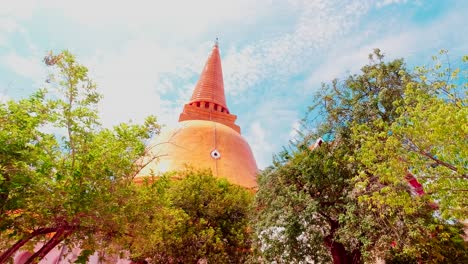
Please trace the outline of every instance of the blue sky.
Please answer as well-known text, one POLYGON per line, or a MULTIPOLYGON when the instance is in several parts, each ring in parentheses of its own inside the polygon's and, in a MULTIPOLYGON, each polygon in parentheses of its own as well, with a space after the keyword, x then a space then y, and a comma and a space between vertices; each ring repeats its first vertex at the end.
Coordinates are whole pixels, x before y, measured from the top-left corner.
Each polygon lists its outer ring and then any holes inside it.
POLYGON ((430 63, 430 57, 443 48, 455 59, 468 52, 468 1, 446 1, 364 0, 360 1, 320 0, 257 0, 217 1, 213 0, 183 1, 178 0, 166 1, 64 1, 52 0, 34 1, 22 0, 14 1, 0 0, 0 100, 25 97, 44 84, 46 70, 40 62, 47 51, 67 49, 76 55, 79 61, 86 65, 104 97, 100 108, 104 125, 108 126, 130 120, 141 122, 146 115, 154 114, 169 127, 174 126, 184 103, 188 101, 215 39, 219 36, 227 100, 231 113, 237 114, 242 133, 251 146, 260 169, 271 163, 271 157, 294 136, 298 125, 320 84, 358 71, 367 61, 367 55, 375 48, 380 48, 389 59, 404 57, 410 67, 430 63))

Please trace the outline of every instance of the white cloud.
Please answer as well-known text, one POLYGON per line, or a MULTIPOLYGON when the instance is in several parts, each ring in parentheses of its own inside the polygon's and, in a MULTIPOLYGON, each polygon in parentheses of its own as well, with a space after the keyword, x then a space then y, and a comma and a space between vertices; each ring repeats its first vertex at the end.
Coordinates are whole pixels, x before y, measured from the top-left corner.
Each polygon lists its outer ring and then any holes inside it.
POLYGON ((226 76, 227 91, 233 95, 239 94, 266 78, 285 78, 302 72, 305 66, 312 63, 311 59, 315 56, 320 49, 324 49, 340 36, 346 34, 356 26, 360 17, 368 11, 371 6, 367 1, 356 2, 338 1, 295 1, 295 5, 300 7, 301 12, 294 27, 290 32, 273 39, 258 41, 239 50, 229 50, 224 61, 224 67, 230 74, 226 76), (338 14, 336 9, 341 10, 338 14))
POLYGON ((26 0, 22 1, 9 1, 1 4, 0 13, 0 47, 4 47, 8 46, 8 35, 18 31, 23 32, 25 31, 19 23, 24 20, 31 18, 36 5, 34 0, 26 0))
POLYGON ((98 84, 99 90, 105 95, 101 105, 101 111, 105 125, 113 125, 117 123, 130 120, 141 122, 144 117, 151 114, 157 115, 161 122, 168 125, 174 125, 177 121, 178 117, 183 105, 190 97, 186 94, 192 90, 188 86, 176 87, 173 82, 184 80, 201 70, 207 54, 203 52, 172 47, 162 47, 155 41, 143 39, 135 39, 126 43, 116 51, 103 52, 84 60, 84 64, 89 67, 92 76, 98 84), (162 96, 166 94, 172 95, 171 100, 164 100, 162 96), (165 78, 170 74, 170 81, 165 78))
POLYGON ((19 29, 19 27, 18 23, 14 20, 10 18, 6 18, 0 17, 0 32, 9 33, 11 33, 19 29))
POLYGON ((0 103, 5 103, 12 98, 10 98, 10 97, 2 93, 0 93, 0 103))
MULTIPOLYGON (((334 47, 335 53, 313 70, 308 79, 308 86, 316 85, 322 82, 328 82, 335 78, 341 78, 349 74, 357 73, 361 67, 368 63, 368 54, 372 52, 374 48, 378 48, 384 53, 386 60, 398 58, 404 58, 408 61, 422 53, 428 60, 431 55, 435 55, 441 48, 462 52, 467 50, 468 46, 468 30, 464 29, 464 20, 459 16, 450 13, 428 25, 420 26, 412 26, 406 27, 404 31, 395 32, 391 32, 375 38, 365 41, 368 36, 364 35, 358 35, 350 40, 334 47), (448 28, 457 28, 466 33, 458 32, 454 34, 446 29, 448 28), (447 39, 452 41, 447 43, 447 39), (430 47, 426 43, 431 43, 430 47)), ((389 28, 393 25, 387 25, 389 28)))
POLYGON ((407 0, 383 0, 378 2, 377 1, 376 6, 379 8, 389 5, 396 4, 403 4, 407 2, 407 0))
POLYGON ((310 86, 316 86, 322 82, 329 82, 334 79, 341 77, 349 73, 355 72, 367 62, 367 54, 373 50, 367 48, 361 48, 352 52, 348 51, 339 54, 332 57, 329 57, 327 61, 319 66, 312 74, 309 78, 308 82, 310 86))
POLYGON ((6 36, 3 36, 0 32, 0 47, 6 47, 8 45, 8 41, 6 36))
POLYGON ((266 130, 260 122, 253 122, 248 129, 249 133, 246 137, 247 141, 250 145, 255 158, 256 158, 257 166, 261 169, 265 168, 271 161, 271 158, 275 149, 271 139, 267 134, 266 130))
POLYGON ((45 76, 45 70, 43 66, 39 57, 24 57, 14 52, 12 52, 7 54, 0 58, 0 61, 4 63, 7 67, 19 75, 33 80, 42 80, 45 76))
POLYGON ((261 170, 271 163, 271 159, 274 154, 281 150, 281 147, 287 145, 290 138, 289 135, 291 128, 290 124, 298 120, 298 115, 295 111, 288 108, 289 103, 295 100, 292 98, 284 98, 280 99, 276 98, 269 98, 269 99, 256 106, 255 110, 248 115, 241 117, 240 123, 242 128, 243 134, 251 146, 258 165, 261 170))
POLYGON ((79 24, 96 28, 117 28, 121 30, 158 32, 163 33, 170 39, 179 34, 188 39, 195 37, 209 29, 229 23, 237 24, 241 22, 247 24, 262 16, 271 9, 271 1, 267 0, 253 2, 248 0, 228 1, 205 0, 191 1, 176 0, 170 1, 157 0, 131 1, 120 1, 104 0, 98 1, 90 0, 74 1, 46 0, 40 2, 38 9, 44 12, 49 12, 61 14, 79 24))
POLYGON ((8 36, 12 33, 17 31, 21 28, 20 27, 16 21, 10 18, 2 17, 0 15, 0 47, 8 47, 9 43, 8 36))
POLYGON ((22 19, 27 19, 31 17, 35 9, 37 4, 37 0, 23 0, 21 1, 3 1, 0 11, 0 17, 4 18, 7 17, 24 20, 22 19))
POLYGON ((300 131, 301 124, 299 120, 298 120, 294 122, 289 133, 289 138, 291 139, 295 139, 298 135, 299 129, 300 131))

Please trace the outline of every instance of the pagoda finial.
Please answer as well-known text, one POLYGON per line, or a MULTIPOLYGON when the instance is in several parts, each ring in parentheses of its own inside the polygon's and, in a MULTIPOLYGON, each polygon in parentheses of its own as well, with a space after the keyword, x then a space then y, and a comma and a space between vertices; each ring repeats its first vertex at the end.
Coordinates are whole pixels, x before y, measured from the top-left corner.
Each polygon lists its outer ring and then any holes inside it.
POLYGON ((217 36, 215 40, 215 45, 213 46, 218 47, 219 41, 217 36))

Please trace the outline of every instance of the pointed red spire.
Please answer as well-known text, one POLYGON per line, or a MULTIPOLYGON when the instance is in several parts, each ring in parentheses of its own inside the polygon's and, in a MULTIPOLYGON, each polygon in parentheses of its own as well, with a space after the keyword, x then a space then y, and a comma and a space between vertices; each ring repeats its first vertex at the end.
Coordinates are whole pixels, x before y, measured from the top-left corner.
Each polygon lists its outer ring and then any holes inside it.
POLYGON ((223 77, 222 70, 221 61, 217 42, 216 42, 209 57, 201 74, 198 82, 195 88, 189 104, 200 102, 206 102, 213 103, 225 109, 225 111, 229 113, 226 102, 225 98, 223 77))
POLYGON ((221 62, 218 45, 217 40, 200 76, 199 80, 194 90, 193 94, 189 103, 185 104, 182 112, 179 117, 179 122, 191 120, 207 120, 220 123, 230 127, 240 133, 240 127, 234 123, 236 122, 237 116, 230 113, 227 107, 224 91, 224 86, 221 62))

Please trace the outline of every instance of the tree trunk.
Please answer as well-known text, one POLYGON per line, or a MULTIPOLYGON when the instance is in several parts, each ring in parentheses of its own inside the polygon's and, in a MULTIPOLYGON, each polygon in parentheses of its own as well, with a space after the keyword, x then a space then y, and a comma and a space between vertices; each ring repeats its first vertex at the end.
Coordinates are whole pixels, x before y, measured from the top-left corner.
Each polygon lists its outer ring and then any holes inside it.
POLYGON ((361 259, 362 257, 360 249, 356 249, 351 252, 351 261, 352 261, 351 263, 355 264, 362 263, 361 259))
POLYGON ((5 263, 7 259, 11 257, 13 255, 25 244, 33 238, 39 235, 42 235, 54 232, 58 229, 55 228, 41 228, 34 231, 26 237, 17 241, 17 242, 6 251, 0 255, 0 263, 5 263))
POLYGON ((360 263, 359 260, 357 262, 353 261, 353 259, 342 244, 338 242, 333 241, 332 235, 328 235, 324 240, 325 240, 325 244, 329 249, 332 256, 333 262, 335 264, 351 264, 360 263))
POLYGON ((59 228, 53 237, 28 259, 24 264, 38 263, 41 259, 42 259, 56 246, 73 232, 73 229, 71 229, 59 228))
POLYGON ((325 243, 329 249, 331 253, 333 261, 334 264, 357 264, 362 263, 361 258, 361 254, 360 250, 356 249, 351 252, 351 253, 347 251, 343 245, 343 244, 336 242, 333 241, 327 237, 326 239, 325 237, 326 242, 325 243))
POLYGON ((351 252, 348 252, 342 243, 336 242, 333 237, 335 232, 339 227, 338 221, 330 220, 331 228, 330 234, 325 237, 324 240, 325 245, 329 248, 334 264, 357 264, 362 263, 361 258, 361 253, 359 249, 355 249, 351 252))

